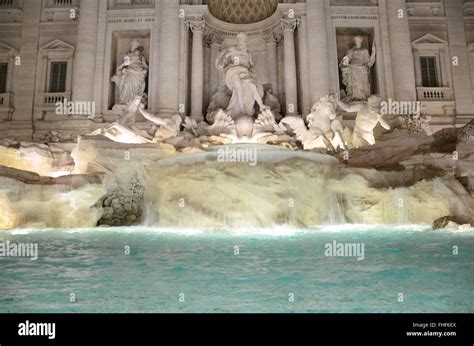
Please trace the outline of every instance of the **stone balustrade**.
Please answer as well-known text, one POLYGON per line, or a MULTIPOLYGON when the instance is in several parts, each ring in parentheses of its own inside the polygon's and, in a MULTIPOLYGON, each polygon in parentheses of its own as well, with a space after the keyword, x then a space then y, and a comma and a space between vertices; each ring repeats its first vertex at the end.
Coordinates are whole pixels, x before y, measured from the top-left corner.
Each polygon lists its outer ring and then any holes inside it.
POLYGON ((0 9, 11 9, 20 8, 20 4, 19 0, 0 0, 0 9))
POLYGON ((76 19, 78 17, 71 17, 71 9, 78 10, 79 8, 78 0, 49 0, 45 2, 44 7, 42 13, 42 21, 54 21, 58 22, 69 21, 76 19))
POLYGON ((452 100, 452 93, 450 88, 434 88, 418 87, 417 90, 417 97, 419 101, 448 101, 452 100))
POLYGON ((22 12, 22 0, 0 0, 0 23, 8 23, 17 22, 15 23, 21 22, 22 12))
POLYGON ((50 0, 48 4, 48 7, 73 7, 77 6, 77 0, 50 0))
POLYGON ((71 101, 71 93, 69 92, 65 92, 61 93, 44 93, 42 97, 43 105, 44 106, 53 106, 58 102, 62 102, 66 99, 71 101))

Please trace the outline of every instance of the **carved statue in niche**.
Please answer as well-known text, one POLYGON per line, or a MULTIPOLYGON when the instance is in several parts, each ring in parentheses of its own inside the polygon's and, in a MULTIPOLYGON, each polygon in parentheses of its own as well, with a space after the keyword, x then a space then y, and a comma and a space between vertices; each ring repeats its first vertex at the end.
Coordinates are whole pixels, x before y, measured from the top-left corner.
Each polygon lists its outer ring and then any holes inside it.
POLYGON ((258 80, 254 70, 254 64, 250 53, 247 47, 247 36, 243 33, 238 33, 237 38, 238 44, 230 47, 220 53, 216 61, 216 68, 224 71, 225 75, 225 82, 227 87, 232 93, 230 101, 226 109, 227 114, 234 119, 244 116, 250 117, 254 117, 256 113, 255 106, 256 102, 262 111, 269 108, 263 104, 264 90, 262 85, 258 80))
POLYGON ((135 97, 140 96, 144 93, 146 86, 145 80, 148 72, 148 65, 143 54, 143 47, 138 39, 133 39, 129 50, 123 59, 123 63, 119 66, 118 66, 116 74, 110 80, 118 86, 119 94, 120 104, 127 105, 135 99, 135 97))
POLYGON ((361 101, 367 101, 371 94, 370 77, 370 71, 376 61, 376 47, 374 42, 371 55, 367 49, 362 47, 363 37, 357 35, 354 39, 355 45, 346 53, 339 66, 342 73, 342 81, 346 88, 346 96, 344 99, 345 102, 361 101))

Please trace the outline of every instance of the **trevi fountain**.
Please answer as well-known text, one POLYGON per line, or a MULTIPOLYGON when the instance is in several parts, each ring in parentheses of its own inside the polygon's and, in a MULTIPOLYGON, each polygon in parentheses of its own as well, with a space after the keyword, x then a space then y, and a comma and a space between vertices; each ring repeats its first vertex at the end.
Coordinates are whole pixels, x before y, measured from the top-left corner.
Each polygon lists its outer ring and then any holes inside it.
POLYGON ((10 8, 0 2, 0 28, 0 51, 0 66, 6 61, 0 124, 0 267, 2 278, 0 312, 474 312, 474 229, 474 116, 472 78, 474 74, 473 5, 458 0, 435 3, 399 0, 335 1, 244 1, 222 0, 194 1, 162 0, 153 1, 73 0, 62 3, 25 0, 10 8), (442 18, 447 27, 462 28, 464 46, 437 25, 442 18), (36 258, 19 253, 19 244, 37 244, 36 258), (451 55, 459 56, 460 67, 450 65, 451 55), (23 43, 35 39, 35 48, 23 43))

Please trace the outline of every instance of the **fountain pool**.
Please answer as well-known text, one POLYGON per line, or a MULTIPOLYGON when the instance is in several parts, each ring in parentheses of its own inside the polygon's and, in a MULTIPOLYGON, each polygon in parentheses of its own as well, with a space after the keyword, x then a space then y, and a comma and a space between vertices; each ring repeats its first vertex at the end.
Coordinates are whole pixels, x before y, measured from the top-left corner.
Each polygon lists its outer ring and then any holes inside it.
POLYGON ((225 231, 149 228, 142 227, 120 228, 13 230, 0 233, 0 243, 38 244, 38 259, 34 261, 26 257, 0 257, 0 312, 42 313, 47 312, 85 313, 134 312, 271 312, 307 312, 311 313, 376 312, 474 312, 474 230, 455 232, 444 230, 433 231, 429 226, 366 226, 341 225, 302 230, 283 227, 271 229, 237 229, 225 231), (364 260, 353 256, 326 256, 326 245, 335 243, 342 244, 363 244, 364 260))

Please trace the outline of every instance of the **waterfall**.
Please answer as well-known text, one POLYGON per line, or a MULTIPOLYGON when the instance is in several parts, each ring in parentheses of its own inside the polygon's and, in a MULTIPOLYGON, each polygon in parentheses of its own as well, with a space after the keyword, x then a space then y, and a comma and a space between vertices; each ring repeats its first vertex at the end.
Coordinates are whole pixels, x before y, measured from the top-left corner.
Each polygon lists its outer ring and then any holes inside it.
POLYGON ((397 224, 401 225, 409 223, 409 192, 408 188, 404 187, 400 187, 395 189, 395 207, 397 218, 397 224))
MULTIPOLYGON (((257 150, 257 165, 251 165, 245 162, 222 162, 216 159, 216 152, 208 152, 161 160, 147 171, 144 213, 144 225, 150 226, 223 229, 232 228, 269 228, 281 225, 288 225, 294 227, 310 227, 321 224, 337 224, 345 222, 341 194, 330 189, 329 180, 338 176, 337 171, 338 161, 329 156, 312 153, 294 152, 268 146, 253 146, 251 150, 257 150), (179 206, 179 199, 183 199, 183 206, 179 206), (294 207, 290 205, 290 200, 294 200, 294 207)), ((245 149, 245 146, 240 145, 236 148, 245 149)))
POLYGON ((258 162, 255 166, 244 162, 224 162, 217 160, 215 151, 181 156, 161 160, 149 168, 144 181, 145 189, 144 224, 149 226, 193 228, 199 229, 260 228, 270 228, 281 226, 312 228, 321 225, 333 225, 349 223, 372 224, 389 224, 430 223, 440 215, 449 213, 448 201, 432 193, 433 187, 429 182, 408 188, 373 187, 373 179, 384 180, 384 172, 360 171, 343 166, 334 157, 314 153, 285 151, 267 146, 263 149, 258 147, 258 162), (427 196, 422 200, 413 199, 417 195, 427 196), (288 203, 294 200, 293 207, 288 203))
POLYGON ((343 224, 348 223, 344 213, 343 200, 342 196, 338 193, 330 192, 328 196, 327 212, 325 216, 325 224, 333 225, 338 224, 343 224))

